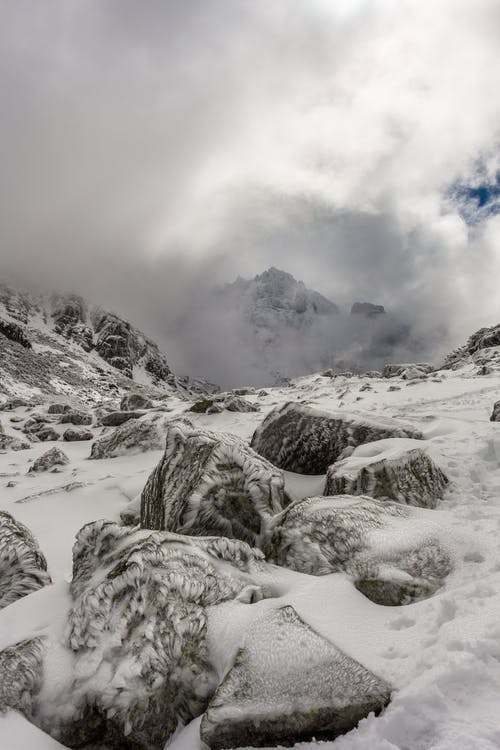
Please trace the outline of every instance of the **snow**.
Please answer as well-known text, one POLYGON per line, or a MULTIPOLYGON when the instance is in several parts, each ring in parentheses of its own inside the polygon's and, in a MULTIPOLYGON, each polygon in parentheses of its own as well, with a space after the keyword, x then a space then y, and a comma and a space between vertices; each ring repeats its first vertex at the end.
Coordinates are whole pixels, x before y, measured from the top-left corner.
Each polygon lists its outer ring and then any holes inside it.
MULTIPOLYGON (((261 406, 261 413, 188 414, 197 427, 230 432, 248 441, 271 408, 294 400, 327 412, 371 412, 409 423, 424 434, 423 442, 399 438, 357 447, 352 456, 365 460, 420 445, 452 480, 437 510, 417 512, 419 522, 412 531, 423 538, 437 529, 455 564, 443 587, 429 599, 400 607, 384 607, 370 602, 343 573, 314 577, 274 567, 258 580, 274 594, 251 605, 233 600, 209 609, 209 635, 212 658, 222 674, 250 623, 268 610, 290 604, 315 630, 394 687, 391 703, 380 716, 369 715, 356 729, 332 742, 300 744, 296 747, 326 750, 497 750, 500 745, 500 717, 498 711, 500 677, 500 424, 489 421, 493 403, 500 398, 499 375, 473 376, 471 367, 443 372, 410 386, 400 378, 324 378, 312 375, 295 381, 290 388, 268 389, 268 396, 248 398, 261 406), (402 390, 387 390, 395 384, 402 390), (369 382, 371 390, 360 390, 369 382)), ((89 462, 90 443, 63 444, 70 461, 59 473, 27 474, 30 465, 51 446, 41 442, 25 452, 0 454, 0 481, 5 485, 11 478, 17 486, 1 488, 0 509, 6 510, 31 529, 46 557, 54 585, 15 602, 0 612, 0 648, 35 632, 59 637, 53 613, 62 619, 68 603, 67 582, 71 573, 71 552, 75 534, 84 523, 100 518, 118 521, 120 512, 139 494, 163 452, 159 451, 89 462), (83 484, 70 491, 60 489, 74 482, 83 484)), ((0 750, 50 750, 61 746, 13 711, 0 718, 0 750)), ((301 476, 285 472, 286 492, 294 499, 319 494, 325 476, 301 476)), ((199 739, 199 718, 171 738, 168 750, 206 750, 199 739)), ((22 407, 1 417, 6 430, 17 435, 7 419, 26 412, 22 407)), ((176 399, 171 416, 181 415, 189 404, 176 399)), ((372 531, 373 543, 388 543, 382 531, 372 531)))

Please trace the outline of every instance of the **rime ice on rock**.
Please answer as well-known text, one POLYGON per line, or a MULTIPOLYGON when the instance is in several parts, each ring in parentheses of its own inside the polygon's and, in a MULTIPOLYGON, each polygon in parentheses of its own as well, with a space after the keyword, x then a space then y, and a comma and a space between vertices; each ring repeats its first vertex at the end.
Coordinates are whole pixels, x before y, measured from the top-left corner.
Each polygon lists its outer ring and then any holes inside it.
POLYGON ((33 719, 36 707, 36 698, 42 686, 43 672, 43 638, 34 638, 14 644, 0 652, 0 713, 10 708, 22 712, 29 720, 33 719))
POLYGON ((165 432, 164 420, 160 418, 156 419, 142 418, 127 421, 108 434, 98 439, 92 444, 90 458, 94 459, 111 458, 129 454, 136 454, 163 448, 165 432))
POLYGON ((283 474, 258 455, 240 438, 226 433, 217 433, 191 427, 184 423, 172 422, 168 428, 165 453, 144 487, 141 500, 141 526, 145 528, 162 529, 193 535, 217 535, 241 539, 255 545, 260 542, 268 527, 272 516, 282 510, 285 505, 283 474))
POLYGON ((391 689, 388 684, 341 651, 302 621, 291 605, 267 613, 252 624, 232 666, 223 680, 202 719, 200 732, 202 740, 213 750, 241 747, 291 745, 302 740, 333 738, 354 728, 360 720, 373 711, 378 712, 389 702, 391 689))
POLYGON ((362 496, 357 497, 336 495, 331 497, 316 497, 294 502, 273 520, 274 529, 265 548, 266 555, 271 562, 308 574, 319 575, 342 571, 352 578, 357 588, 376 603, 388 605, 399 605, 429 596, 441 586, 453 566, 442 544, 439 532, 419 534, 419 520, 425 511, 387 501, 381 501, 362 496), (376 531, 384 532, 378 538, 376 531))
POLYGON ((435 508, 437 501, 441 499, 449 480, 421 448, 410 449, 398 449, 397 445, 379 455, 368 457, 353 455, 336 463, 329 468, 326 479, 325 495, 367 495, 371 497, 388 499, 408 505, 431 508, 435 508))
POLYGON ((51 579, 47 571, 47 563, 36 541, 27 527, 17 521, 8 512, 0 511, 0 609, 22 597, 51 583, 51 579))
POLYGON ((30 467, 29 472, 34 472, 47 471, 57 466, 67 465, 69 463, 69 459, 63 451, 54 446, 43 454, 39 458, 35 460, 32 466, 30 467))
POLYGON ((323 412, 298 403, 289 402, 271 411, 253 436, 251 445, 254 450, 280 468, 297 473, 315 475, 325 473, 330 465, 335 462, 346 448, 386 438, 403 437, 422 439, 422 434, 410 425, 388 418, 342 412, 323 412))

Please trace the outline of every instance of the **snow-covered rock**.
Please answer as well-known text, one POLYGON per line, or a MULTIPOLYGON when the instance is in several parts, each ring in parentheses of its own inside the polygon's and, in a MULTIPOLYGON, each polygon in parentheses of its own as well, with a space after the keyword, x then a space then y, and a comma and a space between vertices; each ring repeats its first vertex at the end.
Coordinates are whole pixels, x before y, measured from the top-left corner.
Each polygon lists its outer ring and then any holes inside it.
POLYGON ((68 442, 85 441, 91 440, 95 437, 92 431, 87 429, 83 429, 67 428, 63 433, 62 437, 64 441, 68 442))
POLYGON ((67 411, 62 414, 60 418, 60 424, 71 424, 79 426, 92 424, 93 418, 90 413, 86 413, 82 411, 73 410, 71 411, 67 411))
POLYGON ((318 575, 339 571, 347 573, 361 592, 379 604, 398 605, 429 596, 441 586, 453 567, 443 541, 447 532, 437 524, 429 531, 433 512, 360 496, 337 495, 332 497, 316 497, 294 502, 273 520, 273 531, 265 548, 266 556, 271 561, 297 571, 318 575), (426 518, 422 513, 432 514, 426 518))
POLYGON ((92 444, 90 458, 94 459, 115 458, 119 456, 137 454, 152 450, 159 450, 164 446, 166 428, 164 419, 158 414, 156 418, 150 418, 132 419, 125 422, 110 433, 99 438, 92 444))
POLYGON ((351 456, 339 461, 330 467, 327 473, 325 489, 325 495, 367 495, 371 497, 391 500, 408 505, 433 508, 442 497, 448 483, 448 479, 443 472, 432 460, 423 449, 418 447, 408 448, 403 441, 397 440, 381 441, 381 451, 367 456, 358 454, 356 449, 351 456))
POLYGON ((500 366, 500 324, 489 327, 485 327, 480 329, 470 336, 465 344, 447 355, 442 366, 443 369, 457 369, 471 362, 481 366, 500 366))
POLYGON ((15 451, 26 450, 31 447, 29 443, 14 436, 4 433, 0 433, 0 451, 5 451, 10 450, 15 451))
POLYGON ((493 410, 490 419, 490 421, 500 422, 500 401, 498 401, 494 403, 493 410))
POLYGON ((200 732, 201 738, 211 750, 227 748, 286 745, 309 739, 332 739, 353 728, 372 711, 377 713, 389 702, 391 689, 388 684, 348 656, 305 623, 290 605, 270 611, 253 622, 235 659, 202 718, 200 732))
POLYGON ((315 475, 325 473, 330 465, 336 461, 345 449, 369 442, 392 437, 408 437, 418 439, 422 437, 421 432, 410 425, 385 417, 342 412, 324 412, 296 402, 289 402, 272 410, 252 437, 251 445, 254 450, 280 468, 298 473, 315 475))
POLYGON ((44 453, 34 462, 29 471, 34 472, 47 471, 57 466, 63 466, 69 464, 69 459, 63 451, 55 446, 44 453))
POLYGON ((197 413, 220 413, 225 410, 244 413, 251 412, 255 412, 259 411, 259 406, 238 395, 230 394, 221 394, 210 398, 205 398, 197 400, 189 409, 190 412, 197 413))
POLYGON ((410 379, 421 378, 433 371, 433 366, 428 363, 406 363, 404 364, 386 364, 383 369, 382 373, 382 377, 386 378, 399 377, 410 380, 410 379))
POLYGON ((120 403, 120 411, 132 411, 152 408, 153 403, 147 395, 139 392, 130 392, 123 396, 120 403))
POLYGON ((260 542, 267 529, 272 516, 285 507, 284 480, 282 473, 250 448, 241 438, 225 433, 218 433, 192 427, 182 422, 171 422, 168 428, 164 455, 150 477, 142 493, 141 504, 141 527, 153 529, 164 529, 184 534, 225 536, 244 540, 254 545, 260 542))
POLYGON ((47 570, 47 562, 32 534, 26 526, 13 518, 9 513, 0 510, 0 609, 22 597, 52 582, 47 570))

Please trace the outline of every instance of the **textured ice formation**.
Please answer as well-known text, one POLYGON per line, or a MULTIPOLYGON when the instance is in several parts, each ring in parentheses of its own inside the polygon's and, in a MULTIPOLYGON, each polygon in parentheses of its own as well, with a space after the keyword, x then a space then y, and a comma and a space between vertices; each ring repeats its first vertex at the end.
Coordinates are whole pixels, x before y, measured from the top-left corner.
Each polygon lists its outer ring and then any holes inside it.
POLYGON ((271 517, 285 507, 284 482, 282 473, 258 455, 241 438, 225 433, 217 433, 191 427, 182 422, 173 422, 168 426, 165 454, 149 478, 141 497, 141 527, 153 529, 163 529, 193 535, 220 535, 244 540, 254 545, 260 542, 268 527, 271 517))
POLYGON ((280 468, 297 473, 315 475, 325 473, 330 465, 334 463, 346 448, 381 439, 395 437, 406 437, 421 439, 422 434, 410 425, 386 417, 340 412, 323 412, 298 403, 289 402, 271 411, 253 436, 251 445, 254 450, 280 468))
POLYGON ((51 583, 51 579, 47 571, 47 564, 44 556, 29 529, 6 512, 0 510, 0 609, 22 597, 51 583))

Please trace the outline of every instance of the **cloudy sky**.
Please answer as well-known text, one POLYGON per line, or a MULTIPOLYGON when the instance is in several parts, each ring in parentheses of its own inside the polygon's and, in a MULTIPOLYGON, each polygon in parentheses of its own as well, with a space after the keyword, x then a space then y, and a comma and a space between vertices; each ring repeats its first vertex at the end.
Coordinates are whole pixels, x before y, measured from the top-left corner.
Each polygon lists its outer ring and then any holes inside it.
POLYGON ((74 289, 129 316, 153 334, 165 338, 183 366, 190 362, 177 333, 187 310, 203 303, 207 287, 241 274, 251 276, 272 265, 283 268, 343 306, 362 298, 411 314, 425 332, 446 323, 451 343, 460 343, 474 328, 499 321, 500 217, 498 210, 500 119, 500 5, 498 0, 40 0, 0 0, 0 254, 3 275, 17 283, 38 283, 74 289))

